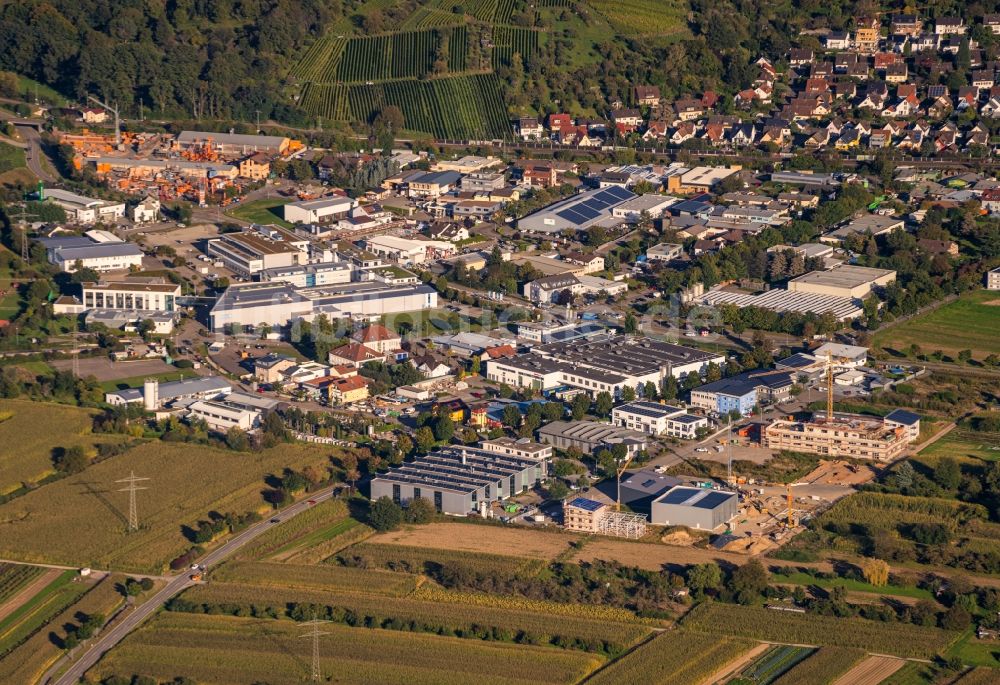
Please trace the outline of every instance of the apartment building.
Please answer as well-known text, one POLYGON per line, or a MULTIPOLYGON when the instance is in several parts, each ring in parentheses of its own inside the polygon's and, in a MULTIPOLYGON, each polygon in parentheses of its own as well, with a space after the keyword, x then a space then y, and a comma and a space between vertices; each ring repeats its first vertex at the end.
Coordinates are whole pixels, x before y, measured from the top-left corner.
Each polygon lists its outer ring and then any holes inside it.
POLYGON ((638 401, 615 407, 612 411, 612 423, 617 426, 643 432, 652 435, 665 435, 685 439, 692 439, 697 437, 698 428, 708 428, 708 418, 687 413, 686 408, 646 401, 638 401))
POLYGON ((770 449, 795 451, 831 457, 845 457, 885 462, 894 460, 903 454, 909 442, 905 428, 899 425, 889 424, 880 419, 854 415, 836 415, 832 420, 815 417, 808 421, 777 420, 765 427, 762 437, 763 445, 770 449))

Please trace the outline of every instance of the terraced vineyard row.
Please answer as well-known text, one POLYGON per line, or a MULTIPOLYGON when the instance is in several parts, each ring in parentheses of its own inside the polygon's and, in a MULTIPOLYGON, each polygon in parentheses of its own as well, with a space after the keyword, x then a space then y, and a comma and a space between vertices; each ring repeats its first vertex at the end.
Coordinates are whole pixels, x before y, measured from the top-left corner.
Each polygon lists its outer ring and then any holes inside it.
POLYGON ((504 26, 496 26, 493 33, 493 61, 494 67, 505 66, 511 66, 514 53, 519 53, 524 63, 538 49, 539 39, 539 32, 528 29, 504 26))
POLYGON ((370 85, 343 86, 310 84, 303 93, 302 106, 305 110, 331 120, 350 121, 367 121, 372 115, 388 105, 395 105, 403 111, 406 129, 425 132, 437 138, 461 139, 501 138, 509 135, 509 122, 506 108, 500 97, 500 83, 496 74, 476 74, 478 75, 434 79, 426 81, 399 80, 370 85))
POLYGON ((40 567, 16 564, 0 564, 0 604, 5 602, 19 592, 33 580, 42 574, 44 569, 40 567))
MULTIPOLYGON (((448 70, 452 72, 463 72, 466 67, 467 39, 465 26, 449 27, 354 38, 349 40, 337 65, 335 78, 312 79, 318 82, 330 82, 334 80, 349 82, 360 82, 424 77, 430 73, 439 49, 447 41, 448 70)), ((331 68, 323 73, 331 73, 331 68)))
POLYGON ((330 82, 336 79, 336 75, 348 43, 348 38, 325 36, 312 45, 300 61, 291 71, 291 75, 304 81, 323 82, 330 82))
POLYGON ((465 16, 443 9, 437 9, 430 7, 421 7, 411 14, 402 24, 402 28, 407 29, 418 29, 431 28, 456 25, 465 23, 465 16))

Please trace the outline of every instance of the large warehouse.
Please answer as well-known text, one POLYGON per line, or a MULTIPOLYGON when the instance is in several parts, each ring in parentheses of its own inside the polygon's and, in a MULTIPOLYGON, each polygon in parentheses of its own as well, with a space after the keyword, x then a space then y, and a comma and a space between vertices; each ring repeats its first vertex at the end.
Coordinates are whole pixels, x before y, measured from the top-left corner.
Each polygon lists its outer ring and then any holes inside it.
POLYGON ((546 478, 547 465, 545 460, 520 457, 477 448, 452 446, 433 452, 374 477, 371 482, 371 500, 388 496, 399 505, 421 497, 433 502, 436 510, 443 513, 464 516, 529 489, 546 478))
POLYGON ((514 387, 529 387, 539 391, 546 391, 564 387, 579 388, 593 395, 606 391, 615 396, 628 386, 641 392, 646 382, 652 382, 658 386, 668 375, 681 379, 689 373, 703 373, 710 363, 725 364, 725 356, 644 337, 602 335, 583 340, 553 343, 537 346, 529 352, 509 358, 487 361, 486 370, 487 379, 514 387))
POLYGON ((211 330, 218 331, 228 325, 248 327, 265 323, 280 329, 296 319, 310 320, 320 312, 335 320, 346 317, 374 317, 433 308, 437 307, 437 292, 427 285, 394 285, 376 281, 333 284, 308 288, 298 288, 286 282, 274 281, 232 285, 219 297, 210 313, 211 330))
POLYGON ((651 522, 658 525, 681 526, 703 530, 715 530, 726 525, 737 516, 738 502, 738 495, 733 492, 683 486, 677 486, 672 488, 651 503, 651 522))
POLYGON ((810 272, 789 281, 786 289, 791 292, 808 293, 846 298, 864 299, 877 287, 883 287, 896 280, 896 271, 849 265, 842 265, 829 270, 810 272))
POLYGON ((637 197, 633 192, 617 186, 583 192, 558 202, 519 220, 517 227, 521 230, 542 233, 559 233, 565 230, 582 231, 595 225, 600 224, 609 226, 622 223, 625 219, 614 217, 613 212, 616 207, 637 197))
POLYGON ((253 152, 264 152, 274 154, 283 154, 287 152, 292 142, 288 137, 197 131, 183 131, 177 136, 176 143, 182 149, 188 149, 196 147, 207 146, 226 156, 240 156, 249 154, 253 152))
POLYGON ((646 449, 648 439, 645 433, 595 421, 553 421, 541 427, 538 431, 539 441, 563 450, 574 448, 583 453, 590 453, 619 444, 623 444, 630 455, 646 449))
POLYGON ((786 290, 776 288, 760 294, 752 294, 719 289, 708 291, 698 298, 700 304, 711 306, 730 304, 740 308, 755 307, 781 313, 787 312, 820 315, 829 312, 840 321, 852 320, 863 314, 862 303, 858 300, 838 296, 786 290))

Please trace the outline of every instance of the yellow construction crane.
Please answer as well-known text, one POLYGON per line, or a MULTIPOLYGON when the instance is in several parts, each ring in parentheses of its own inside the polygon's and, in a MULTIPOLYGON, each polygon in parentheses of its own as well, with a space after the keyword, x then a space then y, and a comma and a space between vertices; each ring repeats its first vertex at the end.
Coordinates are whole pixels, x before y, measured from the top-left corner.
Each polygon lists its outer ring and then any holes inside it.
POLYGON ((832 352, 828 351, 827 358, 826 374, 827 394, 827 420, 832 422, 834 417, 833 371, 832 352))
POLYGON ((616 472, 617 495, 616 500, 616 511, 621 512, 620 491, 621 477, 628 466, 633 459, 633 455, 628 455, 619 465, 616 472))

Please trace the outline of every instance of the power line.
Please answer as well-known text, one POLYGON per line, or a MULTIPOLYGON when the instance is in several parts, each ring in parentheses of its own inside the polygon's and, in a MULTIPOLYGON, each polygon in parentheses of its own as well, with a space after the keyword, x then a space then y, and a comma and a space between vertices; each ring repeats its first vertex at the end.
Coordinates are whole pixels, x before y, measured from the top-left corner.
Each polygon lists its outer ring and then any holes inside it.
POLYGON ((318 682, 322 679, 322 675, 320 663, 319 642, 320 636, 330 634, 327 632, 320 632, 319 627, 324 624, 330 623, 330 621, 314 619, 300 624, 304 627, 309 627, 312 629, 307 633, 298 637, 303 638, 312 638, 312 667, 311 678, 314 682, 318 682))
POLYGON ((127 487, 120 489, 119 492, 129 492, 129 522, 128 520, 129 531, 136 531, 138 528, 138 521, 136 501, 136 491, 148 489, 142 486, 137 486, 138 481, 147 481, 151 480, 150 478, 136 477, 133 470, 128 478, 115 481, 117 483, 128 483, 127 487))

